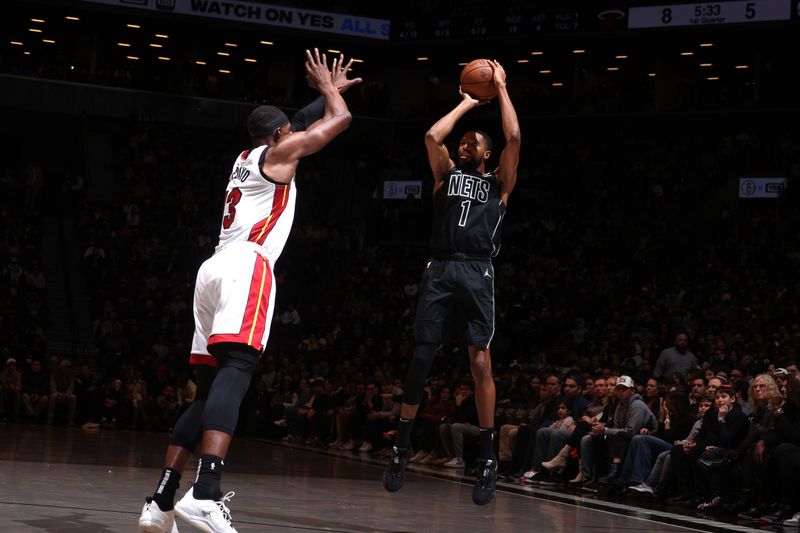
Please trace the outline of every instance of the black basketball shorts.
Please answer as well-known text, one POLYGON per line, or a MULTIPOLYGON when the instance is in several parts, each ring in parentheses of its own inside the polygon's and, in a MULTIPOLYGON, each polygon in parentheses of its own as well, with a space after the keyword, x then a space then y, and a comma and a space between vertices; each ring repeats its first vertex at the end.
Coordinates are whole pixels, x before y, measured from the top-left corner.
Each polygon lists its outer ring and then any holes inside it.
POLYGON ((422 278, 416 311, 415 332, 416 342, 439 344, 443 342, 446 326, 453 325, 458 328, 466 326, 467 344, 481 348, 488 347, 493 337, 495 328, 494 305, 494 270, 490 259, 443 260, 433 259, 428 262, 422 278))

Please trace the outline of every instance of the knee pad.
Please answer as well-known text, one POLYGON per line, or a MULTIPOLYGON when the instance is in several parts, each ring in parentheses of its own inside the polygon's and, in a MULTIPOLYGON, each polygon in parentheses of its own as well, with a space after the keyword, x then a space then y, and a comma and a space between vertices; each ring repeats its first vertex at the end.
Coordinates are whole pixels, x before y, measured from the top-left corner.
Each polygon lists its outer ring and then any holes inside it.
POLYGON ((179 418, 170 436, 170 444, 186 449, 193 453, 197 447, 202 436, 202 418, 206 401, 197 398, 179 418))
POLYGON ((216 367, 205 365, 195 365, 195 376, 197 388, 196 393, 195 400, 200 400, 204 401, 207 400, 210 390, 212 384, 217 371, 216 367))
POLYGON ((424 390, 424 385, 433 363, 435 353, 438 347, 436 344, 420 344, 416 348, 406 376, 403 392, 403 402, 410 405, 417 405, 421 403, 424 390))
POLYGON ((219 431, 233 435, 238 419, 238 415, 241 402, 250 385, 251 375, 257 364, 260 355, 256 350, 238 344, 217 349, 218 370, 215 377, 203 412, 202 423, 203 430, 210 430, 219 431))

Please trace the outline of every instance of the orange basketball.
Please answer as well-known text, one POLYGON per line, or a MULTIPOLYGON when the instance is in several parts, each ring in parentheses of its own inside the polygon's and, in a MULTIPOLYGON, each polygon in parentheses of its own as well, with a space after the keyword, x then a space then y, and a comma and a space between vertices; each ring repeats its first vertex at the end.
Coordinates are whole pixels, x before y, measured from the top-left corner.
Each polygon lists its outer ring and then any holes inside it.
POLYGON ((463 69, 460 76, 460 82, 462 90, 478 100, 489 100, 493 98, 497 95, 497 90, 493 80, 493 66, 487 59, 477 59, 468 63, 463 69))

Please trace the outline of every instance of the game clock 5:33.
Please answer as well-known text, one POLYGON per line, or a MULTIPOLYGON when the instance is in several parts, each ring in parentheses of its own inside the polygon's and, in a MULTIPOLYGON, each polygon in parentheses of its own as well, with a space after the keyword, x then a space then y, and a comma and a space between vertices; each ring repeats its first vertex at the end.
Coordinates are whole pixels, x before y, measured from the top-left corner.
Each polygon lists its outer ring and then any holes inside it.
POLYGON ((746 0, 726 2, 712 2, 641 7, 633 7, 629 9, 628 27, 632 29, 641 28, 672 27, 703 25, 743 23, 787 20, 791 20, 791 0, 746 0))

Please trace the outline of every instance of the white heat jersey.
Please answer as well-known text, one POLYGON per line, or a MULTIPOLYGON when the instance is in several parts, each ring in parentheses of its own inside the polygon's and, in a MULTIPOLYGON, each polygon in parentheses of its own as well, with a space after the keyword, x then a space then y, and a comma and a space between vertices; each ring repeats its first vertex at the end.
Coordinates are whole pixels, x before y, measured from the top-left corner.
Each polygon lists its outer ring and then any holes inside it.
POLYGON ((277 261, 290 234, 294 216, 296 200, 296 188, 294 178, 287 184, 277 183, 270 180, 262 172, 263 159, 268 146, 263 146, 242 152, 234 164, 226 191, 225 203, 217 251, 235 242, 255 242, 263 248, 271 265, 277 261))

